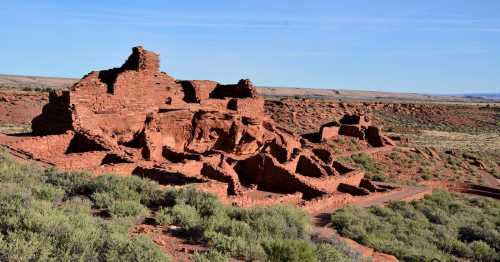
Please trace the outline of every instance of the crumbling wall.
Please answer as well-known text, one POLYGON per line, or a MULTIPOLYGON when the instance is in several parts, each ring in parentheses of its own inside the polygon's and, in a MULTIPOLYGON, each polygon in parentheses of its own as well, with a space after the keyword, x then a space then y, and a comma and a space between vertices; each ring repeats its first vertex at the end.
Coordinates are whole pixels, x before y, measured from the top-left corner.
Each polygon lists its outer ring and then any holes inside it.
POLYGON ((382 134, 381 127, 373 126, 369 116, 364 114, 345 114, 340 120, 339 122, 335 121, 321 125, 320 132, 314 135, 319 137, 321 141, 326 141, 335 138, 339 135, 354 137, 363 140, 367 140, 368 144, 374 147, 382 147, 388 145, 394 145, 391 139, 382 134))
POLYGON ((32 130, 33 134, 38 135, 45 135, 62 134, 67 131, 72 129, 72 120, 70 108, 70 95, 69 91, 55 90, 49 91, 49 103, 44 106, 42 110, 42 114, 36 117, 32 121, 32 130))
POLYGON ((191 80, 187 81, 179 81, 182 87, 184 94, 183 100, 188 103, 199 103, 203 100, 209 99, 210 95, 213 91, 219 84, 215 81, 203 80, 191 80))
POLYGON ((209 97, 218 99, 229 98, 256 98, 257 94, 256 90, 253 86, 252 82, 248 79, 242 79, 235 85, 217 85, 214 90, 210 93, 209 97))
POLYGON ((309 185, 302 182, 290 171, 282 165, 275 159, 271 156, 266 154, 259 154, 251 158, 238 162, 235 169, 239 176, 241 182, 245 185, 257 185, 257 189, 275 192, 289 194, 301 191, 305 198, 308 199, 318 197, 324 194, 324 193, 309 185))
POLYGON ((304 202, 302 205, 307 212, 316 214, 321 211, 326 210, 333 210, 341 208, 352 202, 353 196, 349 194, 345 193, 336 192, 336 193, 329 194, 309 201, 304 202))
POLYGON ((44 159, 50 161, 56 158, 60 155, 62 155, 66 152, 71 141, 75 135, 73 132, 68 132, 61 135, 50 135, 42 137, 31 137, 15 142, 10 145, 15 148, 20 149, 26 152, 35 158, 39 158, 44 159))
POLYGON ((27 138, 13 146, 33 157, 66 169, 86 169, 96 172, 114 171, 146 177, 166 185, 193 185, 216 194, 228 201, 242 206, 255 205, 266 205, 277 202, 299 204, 310 203, 312 208, 323 206, 321 202, 312 200, 332 201, 333 205, 341 205, 350 200, 349 194, 335 194, 342 190, 354 195, 373 191, 368 182, 361 183, 364 174, 334 161, 334 149, 322 142, 343 135, 357 136, 378 147, 387 143, 379 128, 370 126, 369 116, 350 114, 336 122, 322 126, 317 140, 312 143, 285 129, 277 127, 264 112, 264 99, 257 96, 256 89, 250 80, 245 79, 232 86, 206 80, 177 80, 160 70, 158 54, 135 46, 132 53, 121 67, 89 73, 67 91, 51 93, 47 104, 41 115, 33 119, 32 126, 35 137, 27 138))

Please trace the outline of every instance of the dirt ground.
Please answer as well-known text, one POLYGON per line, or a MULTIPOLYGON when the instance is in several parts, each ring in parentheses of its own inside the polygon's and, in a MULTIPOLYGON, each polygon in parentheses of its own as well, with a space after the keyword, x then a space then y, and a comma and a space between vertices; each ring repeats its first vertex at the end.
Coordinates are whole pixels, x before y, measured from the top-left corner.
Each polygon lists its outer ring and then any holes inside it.
POLYGON ((43 92, 16 91, 10 90, 0 90, 0 132, 5 133, 17 133, 25 131, 29 131, 31 119, 35 116, 40 114, 43 106, 48 102, 48 94, 43 92))

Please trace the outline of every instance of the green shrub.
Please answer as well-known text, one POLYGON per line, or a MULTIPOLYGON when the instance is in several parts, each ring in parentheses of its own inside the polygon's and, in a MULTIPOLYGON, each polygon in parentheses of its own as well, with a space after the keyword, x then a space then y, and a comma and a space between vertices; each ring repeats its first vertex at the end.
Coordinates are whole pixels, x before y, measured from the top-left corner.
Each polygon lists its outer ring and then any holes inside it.
POLYGON ((470 249, 472 250, 473 254, 472 258, 476 261, 496 261, 500 260, 500 255, 493 250, 488 244, 482 241, 474 241, 469 244, 470 249))
POLYGON ((161 250, 156 247, 149 238, 143 236, 139 236, 130 240, 125 238, 114 238, 110 241, 110 245, 106 253, 106 261, 114 261, 118 262, 125 261, 148 261, 152 262, 159 261, 171 261, 164 254, 161 250))
POLYGON ((353 261, 345 254, 338 250, 338 247, 335 247, 329 244, 324 243, 317 245, 315 253, 316 253, 317 261, 322 262, 333 262, 331 261, 340 262, 344 262, 353 261))
POLYGON ((182 190, 180 190, 174 193, 170 193, 167 197, 167 202, 173 203, 177 205, 182 204, 188 205, 194 207, 197 211, 201 217, 215 216, 218 214, 224 213, 225 208, 222 204, 214 195, 204 192, 199 191, 193 188, 189 188, 182 190), (176 199, 172 199, 173 196, 176 199))
POLYGON ((69 195, 86 194, 88 190, 87 187, 91 180, 89 173, 77 172, 60 172, 54 169, 49 169, 44 172, 43 177, 45 178, 45 182, 49 184, 63 189, 69 195))
POLYGON ((389 182, 391 180, 388 176, 381 174, 375 174, 373 175, 369 175, 368 178, 374 181, 385 182, 389 182))
POLYGON ((200 224, 201 219, 199 214, 195 207, 189 205, 183 204, 178 204, 180 205, 176 205, 170 210, 170 214, 172 218, 174 224, 178 224, 178 225, 187 229, 188 230, 200 224))
POLYGON ((111 194, 107 192, 96 192, 91 195, 91 199, 92 199, 94 203, 96 208, 107 209, 105 208, 110 208, 115 200, 115 197, 111 194))
MULTIPOLYGON (((129 239, 129 230, 137 216, 145 210, 138 201, 113 199, 108 206, 113 217, 106 219, 94 215, 92 208, 96 206, 94 199, 89 197, 93 193, 91 185, 95 182, 89 175, 82 173, 59 172, 55 170, 44 170, 16 163, 0 153, 0 261, 159 261, 165 261, 169 260, 159 248, 150 240, 143 237, 129 239)), ((107 195, 116 196, 109 191, 107 195)))
POLYGON ((360 153, 362 154, 355 154, 351 156, 352 159, 354 163, 358 166, 362 168, 366 171, 368 176, 372 178, 375 177, 380 180, 377 181, 387 181, 388 179, 384 174, 385 167, 381 164, 376 162, 371 156, 365 153, 360 153))
POLYGON ((422 174, 421 178, 424 180, 429 180, 433 177, 429 174, 422 174))
POLYGON ((56 188, 50 185, 44 184, 41 184, 33 186, 32 191, 33 196, 37 199, 42 200, 58 202, 62 201, 63 198, 65 194, 65 191, 59 188, 56 188))
POLYGON ((173 223, 173 219, 171 215, 169 213, 168 209, 162 207, 159 210, 156 214, 155 219, 156 224, 162 225, 165 226, 169 225, 173 223))
MULTIPOLYGON (((223 205, 212 195, 189 188, 180 190, 167 190, 164 195, 164 206, 156 212, 156 223, 165 225, 176 224, 187 230, 186 235, 195 240, 207 243, 208 246, 223 254, 249 261, 257 260, 259 261, 270 260, 264 248, 266 244, 269 252, 273 252, 279 248, 286 248, 287 244, 293 245, 287 248, 301 247, 298 243, 307 243, 312 248, 305 251, 312 253, 312 257, 316 257, 316 252, 320 252, 324 258, 328 255, 324 248, 318 249, 310 242, 311 224, 309 216, 303 211, 295 207, 280 205, 269 207, 241 208, 237 207, 227 207, 223 205), (292 240, 300 242, 288 242, 284 240, 292 240)), ((343 254, 341 250, 336 251, 343 254)), ((331 244, 332 249, 336 248, 331 244)))
POLYGON ((197 252, 193 255, 191 259, 195 262, 226 262, 230 260, 224 255, 216 251, 211 250, 203 253, 197 252))
POLYGON ((500 202, 484 198, 470 198, 438 190, 421 200, 408 203, 404 202, 393 202, 384 207, 371 207, 366 209, 350 206, 336 211, 331 218, 332 224, 341 235, 352 239, 386 253, 392 254, 404 261, 429 261, 434 258, 440 259, 442 261, 472 259, 479 261, 494 261, 500 252, 499 216, 500 212, 500 202))
POLYGON ((141 204, 134 201, 114 201, 110 207, 110 212, 113 217, 142 217, 145 215, 146 211, 145 207, 141 205, 141 204))
POLYGON ((228 214, 230 218, 247 223, 254 232, 258 232, 257 238, 268 238, 272 236, 279 238, 306 238, 309 234, 311 230, 310 218, 306 213, 296 207, 281 205, 276 205, 276 206, 265 208, 259 207, 247 209, 243 209, 239 208, 230 210, 228 214))
POLYGON ((92 210, 92 202, 87 198, 86 198, 78 196, 70 198, 67 199, 59 205, 60 209, 67 213, 76 213, 74 214, 82 213, 86 213, 90 214, 92 210))
POLYGON ((316 257, 313 246, 309 243, 305 241, 301 240, 271 240, 263 243, 263 247, 265 252, 267 256, 267 261, 278 262, 316 262, 316 257))
POLYGON ((323 244, 319 246, 310 241, 311 223, 309 216, 299 208, 283 205, 245 209, 223 205, 215 196, 191 188, 181 189, 161 189, 156 183, 137 177, 124 177, 105 175, 94 178, 85 173, 63 172, 52 169, 45 170, 27 165, 21 165, 0 153, 0 240, 0 261, 165 261, 169 258, 147 237, 130 237, 129 229, 152 210, 157 224, 164 225, 176 224, 182 227, 186 236, 206 245, 212 251, 193 255, 194 261, 227 261, 230 256, 243 260, 276 261, 326 261, 346 255, 349 251, 332 244, 323 244))

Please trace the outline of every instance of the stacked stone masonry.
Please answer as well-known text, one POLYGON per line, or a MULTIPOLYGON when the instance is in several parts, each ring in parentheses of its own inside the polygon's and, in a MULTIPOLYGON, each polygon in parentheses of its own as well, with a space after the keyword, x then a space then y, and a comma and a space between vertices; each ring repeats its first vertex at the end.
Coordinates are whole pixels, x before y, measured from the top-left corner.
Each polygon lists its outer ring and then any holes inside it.
MULTIPOLYGON (((85 76, 67 91, 52 92, 42 114, 32 120, 33 136, 10 144, 11 148, 25 152, 31 156, 64 169, 76 169, 89 170, 97 174, 110 171, 147 177, 164 184, 179 185, 194 184, 200 189, 212 192, 235 204, 242 206, 271 204, 276 202, 321 206, 321 200, 335 199, 336 203, 343 203, 355 196, 376 191, 375 187, 363 178, 363 172, 336 162, 334 150, 321 141, 311 142, 277 126, 263 111, 264 99, 257 96, 256 90, 250 80, 240 80, 237 84, 228 85, 206 80, 178 80, 159 70, 159 55, 136 46, 131 55, 121 67, 102 71, 93 71, 85 76)), ((347 115, 338 122, 323 125, 318 135, 322 141, 331 139, 339 135, 355 136, 366 140, 374 146, 384 146, 391 143, 389 139, 383 136, 380 129, 371 125, 368 116, 347 115)))

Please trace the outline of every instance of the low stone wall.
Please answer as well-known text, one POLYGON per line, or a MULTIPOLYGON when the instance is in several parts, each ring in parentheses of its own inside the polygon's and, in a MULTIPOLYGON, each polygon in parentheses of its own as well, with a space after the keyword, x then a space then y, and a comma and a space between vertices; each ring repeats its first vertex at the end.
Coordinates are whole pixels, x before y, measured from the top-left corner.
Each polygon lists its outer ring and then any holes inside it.
POLYGON ((304 202, 302 206, 305 211, 312 214, 320 212, 326 210, 332 210, 341 208, 352 202, 354 196, 344 193, 340 193, 338 192, 336 193, 329 194, 319 198, 304 202))

